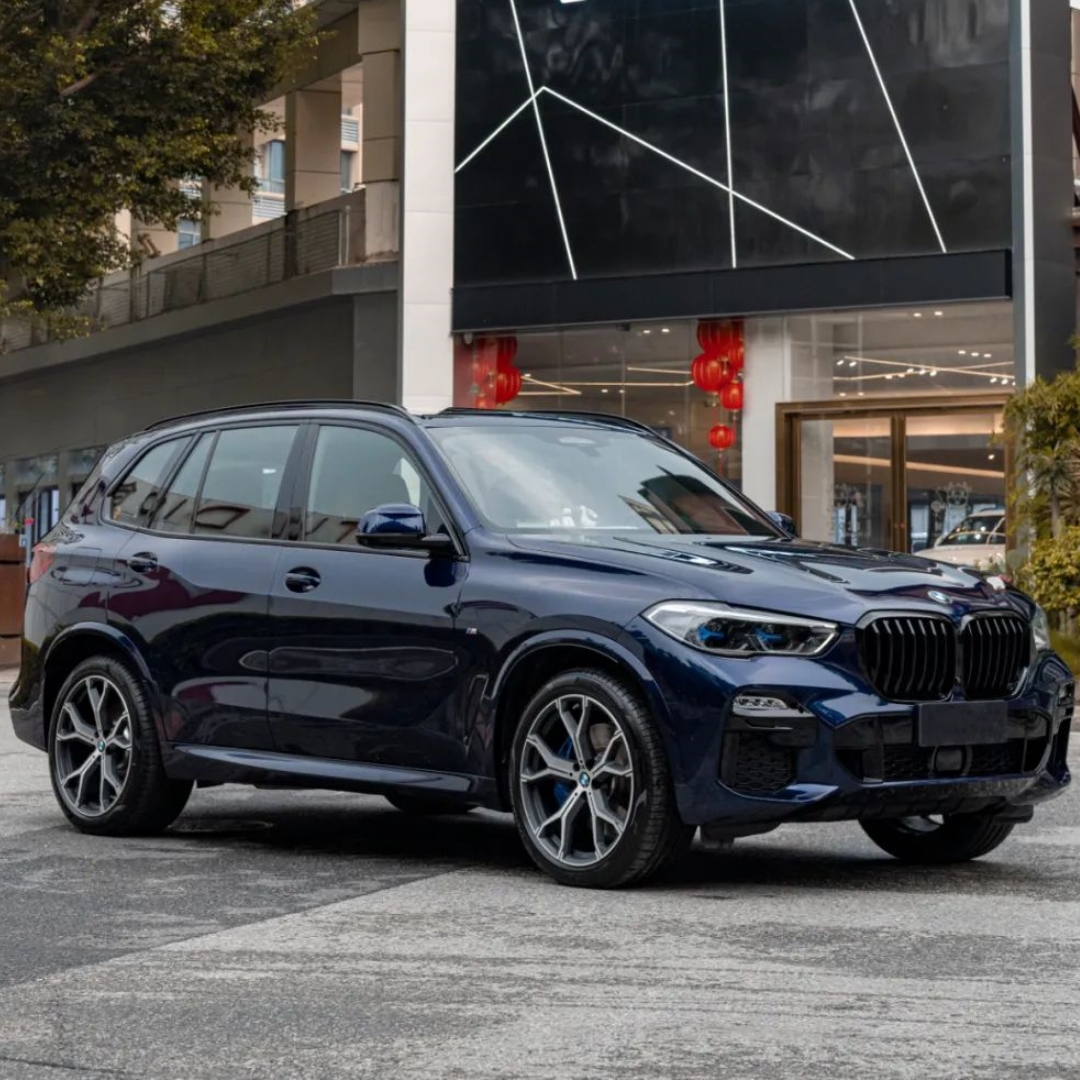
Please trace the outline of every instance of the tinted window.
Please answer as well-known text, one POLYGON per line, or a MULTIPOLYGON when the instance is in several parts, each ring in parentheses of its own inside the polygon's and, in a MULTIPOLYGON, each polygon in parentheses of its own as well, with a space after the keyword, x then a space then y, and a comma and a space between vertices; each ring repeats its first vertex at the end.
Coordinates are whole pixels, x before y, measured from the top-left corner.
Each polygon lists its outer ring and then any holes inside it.
POLYGON ((214 437, 212 432, 201 436, 178 471, 161 501, 160 508, 152 523, 154 529, 165 532, 188 533, 192 528, 195 504, 199 486, 214 437))
POLYGON ((286 464, 297 428, 293 426, 270 426, 259 428, 246 428, 222 431, 219 435, 203 485, 195 518, 195 532, 202 534, 266 539, 273 535, 274 512, 286 464))
POLYGON ((1004 532, 1005 524, 1004 518, 991 515, 972 515, 965 519, 951 532, 939 541, 939 546, 973 546, 993 544, 1004 544, 1005 540, 1004 532))
POLYGON ((639 434, 572 424, 470 428, 435 427, 430 432, 485 519, 495 527, 509 530, 550 531, 588 529, 700 534, 778 536, 774 526, 701 465, 655 439, 639 434))
POLYGON ((110 516, 113 521, 130 525, 142 525, 156 503, 160 484, 170 463, 185 439, 174 439, 157 445, 142 456, 112 493, 110 503, 110 516))
POLYGON ((357 428, 325 426, 319 430, 310 482, 306 520, 306 539, 317 543, 354 545, 356 528, 364 513, 381 505, 396 503, 419 506, 424 513, 429 531, 438 531, 442 526, 442 519, 431 497, 428 486, 399 443, 387 436, 373 431, 357 428))

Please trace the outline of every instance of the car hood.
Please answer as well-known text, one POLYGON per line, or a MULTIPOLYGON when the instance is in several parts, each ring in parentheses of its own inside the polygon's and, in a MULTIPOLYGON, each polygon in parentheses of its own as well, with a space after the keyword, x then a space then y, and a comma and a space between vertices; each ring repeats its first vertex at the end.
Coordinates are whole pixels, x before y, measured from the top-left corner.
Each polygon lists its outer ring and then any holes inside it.
POLYGON ((738 606, 781 611, 854 623, 871 611, 894 610, 945 612, 959 618, 975 609, 1012 609, 1030 615, 1030 602, 999 579, 987 578, 970 570, 909 555, 793 540, 691 536, 630 536, 592 531, 555 536, 548 534, 510 537, 515 548, 567 561, 611 565, 664 579, 656 585, 669 593, 668 599, 714 599, 738 606))

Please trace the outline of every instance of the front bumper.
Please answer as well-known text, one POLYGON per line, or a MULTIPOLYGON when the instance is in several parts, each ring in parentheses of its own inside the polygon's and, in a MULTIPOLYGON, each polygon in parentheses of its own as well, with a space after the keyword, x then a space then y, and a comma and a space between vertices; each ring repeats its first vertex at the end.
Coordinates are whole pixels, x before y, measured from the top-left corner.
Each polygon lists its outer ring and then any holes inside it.
POLYGON ((786 821, 913 816, 923 814, 994 812, 1044 801, 1061 794, 1071 781, 1066 759, 1074 693, 1072 674, 1056 655, 1044 654, 1028 673, 1016 695, 1008 701, 1008 738, 1005 743, 951 749, 939 757, 935 748, 920 748, 915 741, 915 707, 881 700, 862 678, 857 661, 842 647, 821 660, 781 657, 734 660, 691 651, 645 627, 632 630, 667 709, 663 724, 680 815, 688 824, 737 824, 752 832, 786 821), (731 703, 741 690, 776 694, 806 714, 774 723, 735 715, 731 703))

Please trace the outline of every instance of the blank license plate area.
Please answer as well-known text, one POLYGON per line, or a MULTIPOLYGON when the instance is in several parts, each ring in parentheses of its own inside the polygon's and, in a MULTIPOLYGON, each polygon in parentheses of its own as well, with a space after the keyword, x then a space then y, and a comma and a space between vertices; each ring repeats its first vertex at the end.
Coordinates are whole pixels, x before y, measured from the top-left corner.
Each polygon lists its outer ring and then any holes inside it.
POLYGON ((960 702, 926 703, 918 707, 916 728, 919 747, 930 747, 993 744, 1005 742, 1007 738, 1007 703, 1000 702, 960 702))

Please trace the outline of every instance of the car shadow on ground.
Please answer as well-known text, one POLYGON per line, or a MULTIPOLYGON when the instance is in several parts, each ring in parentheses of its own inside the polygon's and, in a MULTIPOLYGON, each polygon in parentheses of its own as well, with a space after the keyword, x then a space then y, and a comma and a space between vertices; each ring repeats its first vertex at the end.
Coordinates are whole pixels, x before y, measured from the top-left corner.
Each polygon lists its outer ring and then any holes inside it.
MULTIPOLYGON (((386 859, 423 868, 468 867, 517 871, 534 869, 509 816, 480 813, 417 817, 388 808, 305 806, 299 801, 285 807, 261 807, 249 816, 219 815, 204 810, 187 813, 169 834, 189 842, 250 850, 262 849, 297 856, 386 859)), ((816 830, 810 847, 794 828, 782 838, 774 833, 767 842, 750 837, 721 852, 708 850, 698 842, 683 859, 645 887, 707 895, 718 900, 715 889, 805 888, 870 891, 959 892, 1035 892, 1046 898, 1056 885, 1071 892, 1075 885, 1070 879, 1010 858, 1008 844, 986 860, 941 867, 909 866, 872 850, 852 851, 851 835, 837 832, 835 849, 822 842, 823 831, 816 830)))

